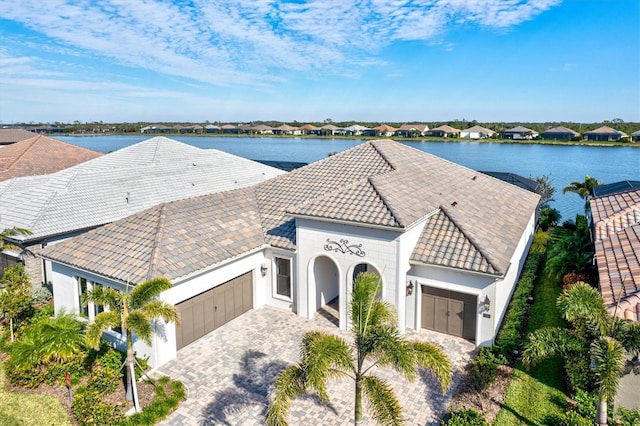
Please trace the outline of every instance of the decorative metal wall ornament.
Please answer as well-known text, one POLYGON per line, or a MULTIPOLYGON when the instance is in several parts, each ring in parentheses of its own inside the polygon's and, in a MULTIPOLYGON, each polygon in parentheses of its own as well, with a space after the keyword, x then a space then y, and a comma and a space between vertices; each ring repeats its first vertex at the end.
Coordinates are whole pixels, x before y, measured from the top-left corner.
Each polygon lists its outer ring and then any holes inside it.
POLYGON ((327 244, 324 245, 324 250, 329 251, 340 252, 346 254, 350 254, 355 255, 359 257, 364 257, 366 253, 362 249, 362 244, 349 244, 349 241, 345 239, 341 239, 337 242, 327 238, 327 244))

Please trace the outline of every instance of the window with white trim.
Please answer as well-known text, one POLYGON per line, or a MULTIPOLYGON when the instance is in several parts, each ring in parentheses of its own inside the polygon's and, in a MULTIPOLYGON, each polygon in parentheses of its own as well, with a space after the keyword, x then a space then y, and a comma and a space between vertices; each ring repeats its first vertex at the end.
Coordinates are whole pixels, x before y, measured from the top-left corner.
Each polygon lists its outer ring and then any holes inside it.
POLYGON ((291 259, 275 257, 274 259, 276 267, 275 268, 276 273, 275 294, 277 296, 286 298, 291 299, 292 294, 291 285, 291 259))
POLYGON ((81 277, 77 277, 78 293, 78 297, 79 315, 88 319, 89 315, 89 308, 88 304, 84 304, 83 297, 87 292, 89 288, 89 284, 86 278, 81 277))

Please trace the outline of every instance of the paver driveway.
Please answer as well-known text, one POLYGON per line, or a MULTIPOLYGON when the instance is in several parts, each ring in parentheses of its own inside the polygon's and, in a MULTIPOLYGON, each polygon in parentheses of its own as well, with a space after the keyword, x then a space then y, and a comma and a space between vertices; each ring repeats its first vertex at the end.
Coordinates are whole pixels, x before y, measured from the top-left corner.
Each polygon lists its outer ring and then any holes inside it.
MULTIPOLYGON (((179 351, 176 359, 161 367, 160 371, 183 381, 189 390, 188 399, 162 425, 262 425, 268 402, 268 394, 275 378, 280 371, 299 360, 299 345, 305 332, 312 330, 325 330, 348 337, 348 332, 339 330, 330 309, 318 312, 312 321, 301 318, 292 313, 269 307, 263 307, 248 312, 179 351)), ((377 369, 373 373, 390 381, 400 401, 408 425, 436 425, 443 413, 454 389, 458 383, 461 371, 469 360, 474 346, 465 340, 423 330, 418 333, 407 332, 407 337, 421 339, 440 345, 450 358, 454 367, 454 377, 451 389, 443 396, 436 381, 430 374, 424 373, 411 384, 402 377, 387 370, 377 369)), ((290 425, 344 425, 353 423, 354 390, 352 381, 329 381, 330 404, 324 405, 311 395, 291 401, 290 425)), ((369 424, 365 407, 365 424, 369 424)))

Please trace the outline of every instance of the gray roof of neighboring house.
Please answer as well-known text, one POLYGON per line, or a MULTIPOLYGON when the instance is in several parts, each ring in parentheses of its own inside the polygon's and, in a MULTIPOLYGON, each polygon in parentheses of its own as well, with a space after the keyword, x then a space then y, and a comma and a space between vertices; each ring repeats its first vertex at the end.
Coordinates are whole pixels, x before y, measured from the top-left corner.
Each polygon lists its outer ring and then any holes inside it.
POLYGON ((595 187, 592 190, 594 198, 595 197, 607 195, 611 195, 617 193, 624 192, 633 189, 640 189, 640 181, 623 180, 625 181, 620 181, 609 184, 600 185, 595 187))
POLYGON ((18 236, 14 238, 25 242, 93 227, 120 219, 163 202, 245 187, 282 174, 281 170, 213 149, 202 149, 163 137, 156 137, 122 149, 53 174, 33 177, 18 178, 0 182, 0 229, 17 226, 28 229, 34 233, 29 236, 18 236))
POLYGON ((514 173, 506 172, 484 171, 479 172, 512 184, 526 190, 537 193, 539 185, 535 180, 524 177, 514 173))
POLYGON ((495 133, 493 130, 483 127, 479 125, 475 125, 467 129, 462 130, 461 132, 475 132, 487 134, 491 134, 495 133))
POLYGON ((636 131, 631 133, 630 135, 633 136, 640 136, 640 130, 638 130, 636 131))
POLYGON ((431 131, 443 131, 447 133, 458 133, 461 131, 448 125, 442 125, 440 126, 439 126, 430 130, 431 131))
POLYGON ((38 135, 34 133, 26 130, 20 129, 0 129, 0 145, 11 144, 20 141, 32 138, 38 135))
POLYGON ((543 134, 571 134, 578 137, 579 133, 569 128, 562 126, 558 126, 546 130, 540 133, 543 134))
POLYGON ((599 275, 599 289, 610 311, 614 311, 619 302, 616 314, 622 317, 636 321, 640 321, 640 188, 623 192, 593 198, 589 200, 593 221, 595 254, 599 275))
POLYGON ((371 141, 248 188, 162 204, 133 216, 88 232, 74 239, 49 246, 41 251, 44 257, 122 281, 141 282, 153 273, 175 280, 267 245, 292 250, 296 248, 295 216, 324 221, 338 221, 363 226, 383 227, 400 233, 412 226, 422 226, 422 237, 412 256, 412 262, 443 266, 498 275, 506 273, 513 254, 538 204, 539 196, 451 162, 389 140, 371 141))
POLYGON ((531 129, 527 128, 523 126, 516 126, 516 127, 509 129, 503 131, 503 132, 512 133, 537 133, 537 132, 531 129))

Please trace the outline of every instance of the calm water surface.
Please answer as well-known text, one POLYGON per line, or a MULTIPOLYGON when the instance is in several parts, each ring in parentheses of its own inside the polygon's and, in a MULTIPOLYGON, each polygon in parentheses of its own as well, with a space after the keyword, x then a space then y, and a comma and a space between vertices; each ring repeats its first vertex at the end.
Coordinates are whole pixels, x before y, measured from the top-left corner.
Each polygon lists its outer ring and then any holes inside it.
MULTIPOLYGON (((583 201, 575 194, 570 193, 563 195, 561 189, 573 181, 583 181, 586 173, 605 183, 610 183, 622 180, 640 180, 640 149, 627 147, 607 147, 511 144, 466 142, 430 142, 403 142, 404 144, 476 170, 510 172, 527 177, 549 175, 557 191, 552 205, 562 213, 563 219, 571 219, 583 210, 583 201)), ((363 140, 282 138, 257 138, 193 136, 171 136, 171 138, 201 148, 212 148, 250 159, 292 161, 309 163, 326 157, 329 153, 342 151, 364 142, 363 140)), ((118 136, 81 137, 71 136, 54 136, 58 139, 105 153, 125 147, 147 139, 149 135, 118 136)))

